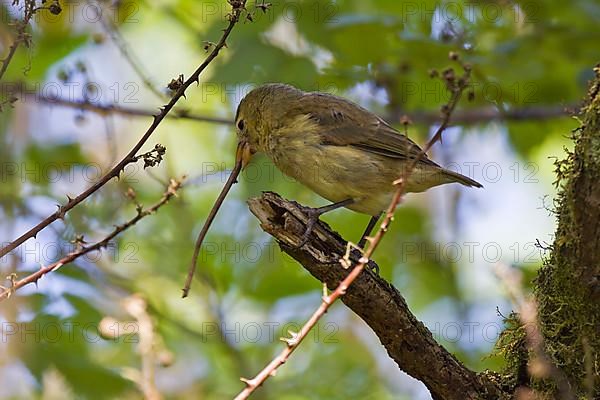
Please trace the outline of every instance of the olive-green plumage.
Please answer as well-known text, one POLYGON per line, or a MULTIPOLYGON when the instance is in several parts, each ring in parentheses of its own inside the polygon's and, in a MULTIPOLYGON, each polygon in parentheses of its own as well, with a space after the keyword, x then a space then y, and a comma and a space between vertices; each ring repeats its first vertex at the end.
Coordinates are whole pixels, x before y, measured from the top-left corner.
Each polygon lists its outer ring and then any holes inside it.
MULTIPOLYGON (((422 150, 417 145, 373 113, 343 98, 318 92, 304 92, 286 84, 267 84, 254 89, 245 96, 238 108, 235 122, 240 141, 248 142, 250 153, 264 152, 283 173, 294 178, 323 197, 333 202, 350 199, 355 201, 346 208, 377 217, 389 205, 395 189, 392 182, 400 177, 410 163, 422 150)), ((420 192, 441 184, 457 182, 467 186, 482 187, 479 183, 463 175, 444 169, 424 155, 417 164, 407 183, 406 192, 420 192)))

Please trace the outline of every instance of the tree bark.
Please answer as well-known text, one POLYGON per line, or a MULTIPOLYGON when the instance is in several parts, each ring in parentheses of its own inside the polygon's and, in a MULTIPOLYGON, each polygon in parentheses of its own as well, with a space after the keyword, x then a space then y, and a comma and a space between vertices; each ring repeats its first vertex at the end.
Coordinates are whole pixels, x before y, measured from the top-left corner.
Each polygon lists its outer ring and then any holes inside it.
MULTIPOLYGON (((574 151, 564 160, 556 162, 559 190, 557 206, 558 225, 551 255, 539 272, 535 282, 535 293, 539 308, 539 316, 546 352, 556 367, 560 368, 568 380, 575 398, 600 399, 600 181, 600 66, 594 69, 596 76, 590 87, 587 104, 582 110, 581 117, 582 125, 573 133, 574 151)), ((550 379, 535 379, 529 378, 529 382, 523 382, 555 398, 561 398, 555 388, 557 384, 550 379)))
MULTIPOLYGON (((378 337, 390 356, 402 370, 425 384, 435 400, 499 399, 507 397, 486 375, 479 375, 467 368, 443 347, 436 342, 431 333, 410 311, 404 299, 396 288, 371 271, 378 268, 372 260, 369 265, 370 269, 365 270, 349 288, 341 300, 368 324, 378 337)), ((294 202, 284 200, 275 193, 267 192, 260 197, 249 200, 250 211, 260 220, 263 229, 277 240, 282 250, 294 258, 317 279, 326 284, 332 291, 349 272, 339 261, 346 251, 346 241, 321 221, 314 229, 306 245, 298 249, 293 245, 300 242, 308 218, 304 212, 305 208, 294 202)), ((355 263, 360 257, 357 251, 353 251, 351 258, 355 263)))

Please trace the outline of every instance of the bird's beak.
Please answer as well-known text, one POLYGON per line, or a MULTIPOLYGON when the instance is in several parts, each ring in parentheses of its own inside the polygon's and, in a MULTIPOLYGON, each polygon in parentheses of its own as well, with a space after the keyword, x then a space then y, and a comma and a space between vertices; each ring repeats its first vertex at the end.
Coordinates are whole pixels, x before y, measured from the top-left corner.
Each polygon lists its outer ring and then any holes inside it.
POLYGON ((249 144, 245 140, 241 140, 238 144, 236 154, 236 166, 241 161, 241 169, 244 169, 251 159, 253 155, 252 151, 249 144))

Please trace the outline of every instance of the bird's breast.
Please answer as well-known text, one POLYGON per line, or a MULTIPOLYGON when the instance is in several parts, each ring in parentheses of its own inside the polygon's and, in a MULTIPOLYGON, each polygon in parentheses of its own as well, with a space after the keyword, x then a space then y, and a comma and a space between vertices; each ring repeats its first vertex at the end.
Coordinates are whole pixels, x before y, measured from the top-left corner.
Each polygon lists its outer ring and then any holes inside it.
POLYGON ((287 136, 276 136, 271 139, 267 154, 281 171, 330 201, 337 202, 350 198, 356 200, 355 204, 348 206, 352 210, 370 215, 378 215, 390 202, 393 189, 391 183, 393 179, 388 177, 389 173, 384 173, 386 166, 382 157, 371 155, 350 146, 334 146, 321 144, 319 137, 306 134, 293 137, 287 136))

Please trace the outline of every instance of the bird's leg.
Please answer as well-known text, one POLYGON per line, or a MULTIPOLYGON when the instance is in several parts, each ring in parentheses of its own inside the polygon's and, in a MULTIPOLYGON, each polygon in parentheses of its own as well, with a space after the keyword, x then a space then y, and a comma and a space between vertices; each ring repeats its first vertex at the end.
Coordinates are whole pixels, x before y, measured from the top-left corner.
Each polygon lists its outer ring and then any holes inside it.
MULTIPOLYGON (((358 241, 358 246, 359 248, 364 250, 364 247, 366 243, 367 239, 371 234, 377 223, 383 213, 384 212, 380 213, 376 216, 372 216, 369 221, 365 230, 359 242, 358 241)), ((377 266, 376 265, 374 269, 373 267, 373 272, 378 275, 379 275, 379 267, 377 266)))
POLYGON ((307 208, 306 212, 309 218, 307 222, 306 229, 299 244, 294 247, 298 248, 302 247, 308 240, 311 233, 319 219, 322 214, 332 211, 336 209, 341 208, 354 203, 354 199, 347 199, 342 201, 333 203, 328 205, 316 208, 307 208))
POLYGON ((383 214, 381 213, 380 213, 376 216, 372 216, 364 232, 361 237, 360 241, 358 243, 358 247, 362 249, 364 249, 364 245, 366 244, 367 237, 369 237, 381 216, 383 214))

